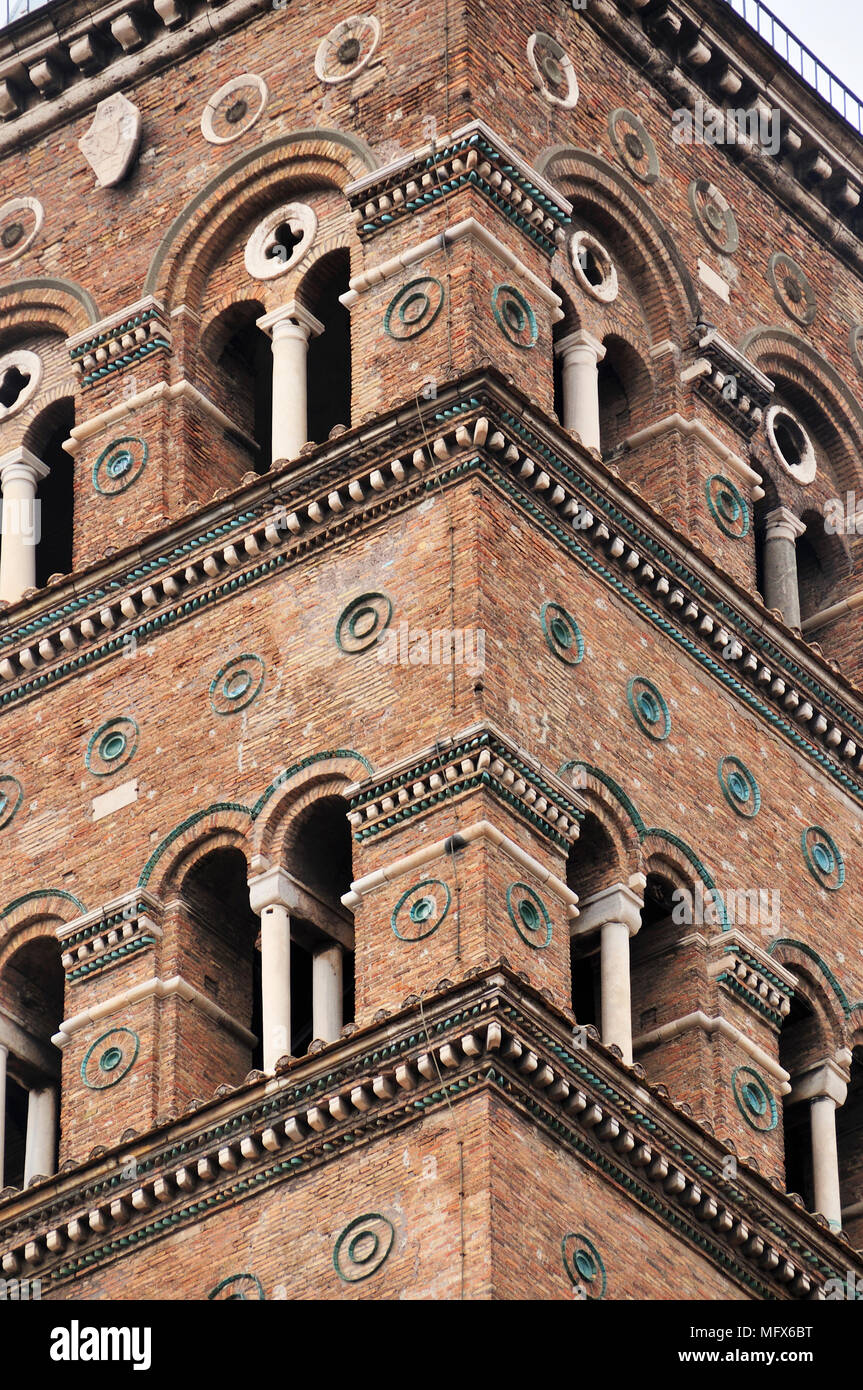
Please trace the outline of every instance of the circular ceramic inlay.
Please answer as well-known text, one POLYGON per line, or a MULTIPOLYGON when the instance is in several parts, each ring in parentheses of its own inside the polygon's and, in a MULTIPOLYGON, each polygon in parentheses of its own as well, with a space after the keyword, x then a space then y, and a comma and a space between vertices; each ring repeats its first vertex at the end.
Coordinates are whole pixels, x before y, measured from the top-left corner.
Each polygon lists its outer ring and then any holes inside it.
POLYGON ((783 252, 776 252, 771 255, 767 269, 767 276, 777 301, 790 317, 803 326, 811 324, 815 317, 817 306, 814 290, 807 276, 797 262, 783 252))
POLYGON ((428 879, 415 884, 400 896, 391 914, 391 926, 396 938, 406 942, 416 942, 424 939, 436 931, 447 915, 451 900, 450 888, 442 880, 428 879))
POLYGON ((81 1065, 81 1077, 87 1089, 100 1090, 114 1086, 128 1074, 137 1059, 140 1043, 138 1035, 130 1028, 118 1027, 109 1030, 96 1039, 88 1049, 81 1065))
POLYGON ((616 108, 609 116, 609 133, 612 144, 619 160, 635 178, 647 185, 653 184, 659 177, 659 162, 655 145, 643 124, 635 114, 626 108, 616 108))
POLYGON ((0 354, 0 422, 24 409, 33 399, 39 390, 43 373, 42 359, 35 353, 29 350, 17 349, 0 354))
POLYGON ((380 21, 373 15, 355 15, 336 25, 321 41, 317 49, 314 66, 318 79, 326 83, 335 84, 351 80, 369 64, 380 42, 381 32, 380 21))
POLYGON ((148 445, 141 437, 122 437, 111 441, 99 455, 93 468, 92 481, 94 489, 102 495, 113 496, 124 492, 136 482, 146 467, 148 456, 148 445))
POLYGON ((437 318, 444 301, 444 290, 440 281, 433 277, 426 276, 411 280, 400 289, 389 303, 384 316, 384 328, 388 335, 397 340, 413 338, 424 332, 437 318))
POLYGON ((534 346, 538 337, 537 321, 532 308, 524 296, 512 285, 497 285, 492 293, 491 300, 492 309, 495 320, 505 337, 515 346, 521 349, 528 349, 534 346))
POLYGON ((337 1239, 333 1253, 333 1262, 336 1272, 343 1281, 350 1283, 362 1281, 379 1270, 389 1255, 395 1239, 395 1230, 391 1221, 380 1213, 366 1213, 354 1219, 346 1226, 337 1239))
POLYGON ((246 708, 256 699, 264 684, 266 669, 264 660, 255 653, 244 653, 233 658, 220 668, 210 685, 209 696, 212 709, 217 715, 228 716, 239 713, 246 708))
POLYGON ((689 204, 694 217, 703 234, 716 249, 725 254, 731 255, 739 248, 739 235, 735 216, 729 202, 715 185, 704 179, 696 179, 690 183, 688 191, 689 204))
POLYGON ((562 1239, 562 1253, 564 1268, 572 1284, 578 1288, 585 1299, 592 1300, 602 1299, 606 1291, 607 1278, 604 1264, 594 1243, 584 1233, 568 1233, 562 1239))
POLYGON ((237 140, 257 122, 266 107, 269 97, 268 89, 264 80, 255 74, 245 73, 226 82, 211 96, 204 109, 201 120, 201 132, 206 141, 215 144, 226 144, 237 140))
POLYGON ((609 252, 598 240, 586 231, 575 231, 569 242, 569 256, 574 275, 581 288, 594 298, 603 303, 610 303, 618 296, 618 274, 609 252))
POLYGON ((38 199, 27 197, 10 199, 0 206, 0 266, 16 260, 28 250, 41 229, 44 221, 44 209, 38 199))
POLYGON ((522 882, 516 882, 508 888, 506 897, 508 914, 511 922, 519 936, 531 949, 544 949, 551 943, 553 927, 549 913, 541 897, 528 885, 522 882))
POLYGON ((265 1301, 265 1295, 263 1287, 258 1277, 248 1272, 229 1276, 218 1283, 207 1295, 207 1300, 223 1301, 265 1301))
POLYGON ((705 492, 709 511, 720 530, 728 537, 734 539, 746 538, 750 528, 750 511, 746 500, 733 482, 722 475, 714 474, 706 481, 705 492))
POLYGON ((265 281, 274 279, 293 269, 311 249, 317 230, 317 217, 313 209, 305 203, 293 202, 272 210, 258 223, 247 242, 244 254, 244 263, 247 273, 255 279, 265 281))
POLYGON ((576 107, 579 96, 579 89, 574 67, 563 46, 552 36, 539 30, 528 39, 527 54, 535 85, 549 103, 569 109, 576 107))
POLYGON ((737 1106, 745 1121, 751 1128, 764 1132, 773 1131, 778 1123, 778 1107, 766 1081, 758 1072, 749 1067, 737 1067, 732 1074, 732 1089, 737 1106))
POLYGON ((584 654, 584 641, 577 623, 564 607, 555 603, 545 602, 542 607, 540 614, 541 625, 548 647, 556 657, 566 664, 575 665, 580 663, 584 654))
POLYGON ((10 774, 2 774, 0 778, 0 830, 11 822, 18 810, 23 800, 23 787, 19 780, 10 774))
POLYGON ((759 812, 761 801, 760 792, 756 779, 743 762, 735 756, 729 755, 720 759, 717 769, 717 773, 721 789, 726 800, 733 810, 739 815, 746 818, 754 818, 759 812))
POLYGON ((783 405, 773 405, 768 408, 764 419, 767 438, 774 455, 788 473, 800 484, 809 484, 815 479, 817 468, 817 459, 812 441, 799 418, 783 405))
POLYGON ((372 592, 359 596, 350 602, 340 615, 336 625, 336 642, 341 651, 352 654, 365 651, 376 643, 389 625, 393 611, 392 601, 384 593, 372 592))
POLYGON ((118 716, 104 723, 91 735, 85 755, 86 768, 95 776, 104 777, 118 771, 130 762, 137 749, 139 734, 138 725, 128 716, 118 716))
POLYGON ((836 843, 826 830, 819 826, 810 826, 802 833, 801 842, 805 862, 811 874, 821 886, 830 891, 838 891, 845 882, 845 866, 843 857, 836 843))
POLYGON ((654 741, 663 741, 668 738, 671 726, 671 718, 666 704, 658 688, 650 681, 643 677, 637 676, 630 679, 627 688, 627 697, 631 712, 639 729, 654 741))

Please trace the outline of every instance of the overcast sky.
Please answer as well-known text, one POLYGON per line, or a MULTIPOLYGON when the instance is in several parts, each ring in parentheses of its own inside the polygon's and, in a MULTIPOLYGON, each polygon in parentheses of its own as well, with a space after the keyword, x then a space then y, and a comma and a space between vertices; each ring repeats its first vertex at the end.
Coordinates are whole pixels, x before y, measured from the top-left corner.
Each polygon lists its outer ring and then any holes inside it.
MULTIPOLYGON (((763 0, 768 8, 829 68, 859 97, 863 100, 863 0, 763 0)), ((740 10, 740 0, 735 0, 734 8, 740 10)))

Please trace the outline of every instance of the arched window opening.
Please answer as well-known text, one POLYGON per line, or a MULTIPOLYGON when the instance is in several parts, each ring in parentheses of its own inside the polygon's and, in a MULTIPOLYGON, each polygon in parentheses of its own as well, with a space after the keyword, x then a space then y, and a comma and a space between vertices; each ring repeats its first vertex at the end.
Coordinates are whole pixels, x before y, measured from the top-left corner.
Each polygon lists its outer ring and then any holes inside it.
POLYGON ((24 1187, 35 1176, 51 1176, 57 1168, 60 1064, 60 1053, 50 1039, 57 1033, 63 1017, 65 979, 57 941, 42 936, 21 947, 8 962, 0 976, 0 1114, 3 1120, 3 1139, 0 1148, 0 1186, 24 1187))
POLYGON ((601 448, 604 456, 611 455, 622 446, 627 437, 648 422, 653 398, 653 385, 651 376, 638 353, 623 338, 610 334, 604 341, 605 354, 598 366, 599 416, 601 448))
POLYGON ((842 1220, 843 1229, 854 1249, 863 1250, 863 1045, 853 1049, 850 1080, 846 1099, 836 1116, 842 1220))
POLYGON ((307 438, 317 443, 324 443, 335 426, 349 427, 351 422, 351 361, 350 312, 340 303, 339 296, 349 290, 350 258, 347 248, 329 252, 317 262, 301 284, 298 294, 304 306, 323 326, 323 332, 311 336, 308 347, 307 368, 307 438))
POLYGON ((239 1084, 250 1069, 262 1066, 261 960, 258 942, 259 921, 250 904, 245 856, 240 850, 229 848, 215 850, 201 858, 184 878, 180 896, 204 957, 203 989, 237 1024, 254 1035, 255 1041, 251 1046, 237 1033, 214 1028, 213 1083, 239 1084))
POLYGON ((829 535, 825 530, 823 513, 808 509, 800 518, 807 530, 797 538, 796 547, 797 577, 801 623, 830 604, 831 596, 839 583, 851 571, 852 563, 840 535, 829 535))
POLYGON ((676 997, 679 980, 679 965, 673 948, 680 934, 680 910, 681 896, 670 879, 654 872, 647 875, 640 929, 631 940, 630 955, 632 1014, 635 1059, 649 1065, 642 1053, 649 1055, 650 1049, 639 1048, 638 1038, 651 1033, 660 1021, 658 1014, 659 1003, 676 997))
MULTIPOLYGON (((583 821, 579 837, 571 846, 567 860, 566 883, 578 895, 580 902, 584 902, 618 879, 618 856, 612 837, 594 814, 588 814, 583 821)), ((593 1024, 599 1028, 601 1022, 601 935, 595 931, 584 934, 578 934, 578 919, 574 920, 575 933, 570 940, 572 1007, 579 1025, 593 1024)))
POLYGON ((790 1010, 784 1021, 779 1040, 779 1063, 791 1076, 792 1092, 783 1100, 783 1132, 786 1184, 786 1191, 799 1194, 810 1211, 814 1206, 814 1185, 810 1120, 810 1099, 795 1099, 794 1085, 804 1072, 824 1057, 827 1047, 820 1019, 804 996, 798 992, 793 999, 790 1010))
POLYGON ((255 319, 261 315, 261 305, 245 304, 232 307, 210 331, 209 340, 216 344, 227 329, 229 334, 216 349, 216 362, 221 378, 222 399, 219 403, 226 413, 257 446, 253 459, 254 471, 265 474, 271 464, 272 417, 273 407, 273 368, 272 345, 266 333, 256 325, 255 319))
POLYGON ((71 574, 73 564, 74 460, 61 446, 69 437, 75 420, 73 399, 64 399, 54 403, 36 419, 28 432, 26 446, 50 471, 40 482, 37 491, 39 537, 36 553, 36 586, 43 587, 52 576, 71 574))
POLYGON ((291 967, 292 1055, 302 1055, 314 1037, 333 1042, 344 1023, 354 1018, 353 916, 341 903, 341 896, 349 891, 352 878, 352 848, 347 802, 339 796, 325 796, 301 810, 292 826, 284 867, 297 888, 295 907, 291 911, 291 967))
POLYGON ((774 481, 766 469, 762 476, 762 484, 765 495, 753 503, 753 540, 755 551, 756 590, 766 604, 766 545, 767 517, 779 507, 779 497, 774 481))

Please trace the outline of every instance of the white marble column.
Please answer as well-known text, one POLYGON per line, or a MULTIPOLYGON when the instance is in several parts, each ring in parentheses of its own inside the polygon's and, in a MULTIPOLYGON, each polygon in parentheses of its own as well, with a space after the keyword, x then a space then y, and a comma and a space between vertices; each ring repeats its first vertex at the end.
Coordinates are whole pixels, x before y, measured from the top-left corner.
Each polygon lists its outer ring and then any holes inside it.
POLYGON ((333 942, 316 950, 313 956, 313 1038, 333 1043, 339 1038, 343 1022, 343 949, 338 943, 333 942))
POLYGON ((632 888, 622 883, 618 883, 580 902, 576 933, 581 936, 597 930, 601 932, 601 1035, 604 1043, 620 1046, 625 1063, 632 1063, 632 1035, 630 953, 629 940, 640 929, 643 900, 632 888))
POLYGON ((309 338, 324 332, 324 326, 299 303, 292 301, 257 320, 257 326, 269 334, 272 340, 273 363, 272 420, 272 461, 296 458, 308 438, 307 405, 307 358, 309 338))
POLYGON ((36 491, 39 480, 49 475, 49 468, 26 449, 21 447, 0 457, 0 490, 2 494, 2 535, 0 539, 0 600, 16 602, 26 589, 34 587, 36 582, 36 546, 40 537, 36 491))
POLYGON ((272 1073, 280 1057, 291 1054, 291 1032, 290 961, 291 929, 290 916, 286 901, 286 883, 278 867, 249 882, 251 907, 261 918, 262 1018, 263 1070, 272 1073))
POLYGON ((586 446, 596 449, 600 448, 598 364, 605 356, 605 348, 594 336, 585 330, 578 330, 561 339, 555 346, 555 352, 561 358, 564 419, 562 423, 567 430, 578 435, 586 446))
POLYGON ((780 610, 787 625, 798 628, 801 622, 796 553, 796 540, 806 529, 804 524, 785 507, 778 507, 766 515, 764 565, 765 603, 768 608, 780 610))
POLYGON ((834 1231, 841 1231, 841 1206, 836 1124, 836 1109, 844 1104, 847 1094, 847 1078, 851 1055, 844 1051, 836 1058, 819 1063, 793 1078, 789 1102, 809 1101, 814 1199, 814 1209, 826 1217, 834 1231))
POLYGON ((0 1043, 0 1189, 4 1187, 5 1139, 6 1105, 6 1086, 8 1049, 0 1043))
POLYGON ((26 1135, 24 1178, 24 1186, 36 1175, 49 1176, 54 1173, 56 1164, 57 1122, 57 1088, 52 1084, 40 1089, 33 1088, 29 1092, 26 1135))

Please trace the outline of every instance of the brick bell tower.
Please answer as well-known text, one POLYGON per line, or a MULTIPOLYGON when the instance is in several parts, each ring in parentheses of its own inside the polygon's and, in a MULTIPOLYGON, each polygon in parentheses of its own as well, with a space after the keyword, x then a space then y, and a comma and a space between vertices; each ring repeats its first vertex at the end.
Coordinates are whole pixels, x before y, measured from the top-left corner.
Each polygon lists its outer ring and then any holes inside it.
POLYGON ((5 1280, 37 1281, 47 1299, 353 1298, 815 1300, 863 1273, 863 638, 863 520, 863 236, 860 104, 831 108, 722 0, 528 0, 523 6, 266 4, 259 0, 54 0, 0 29, 0 1121, 0 1260, 5 1280))

